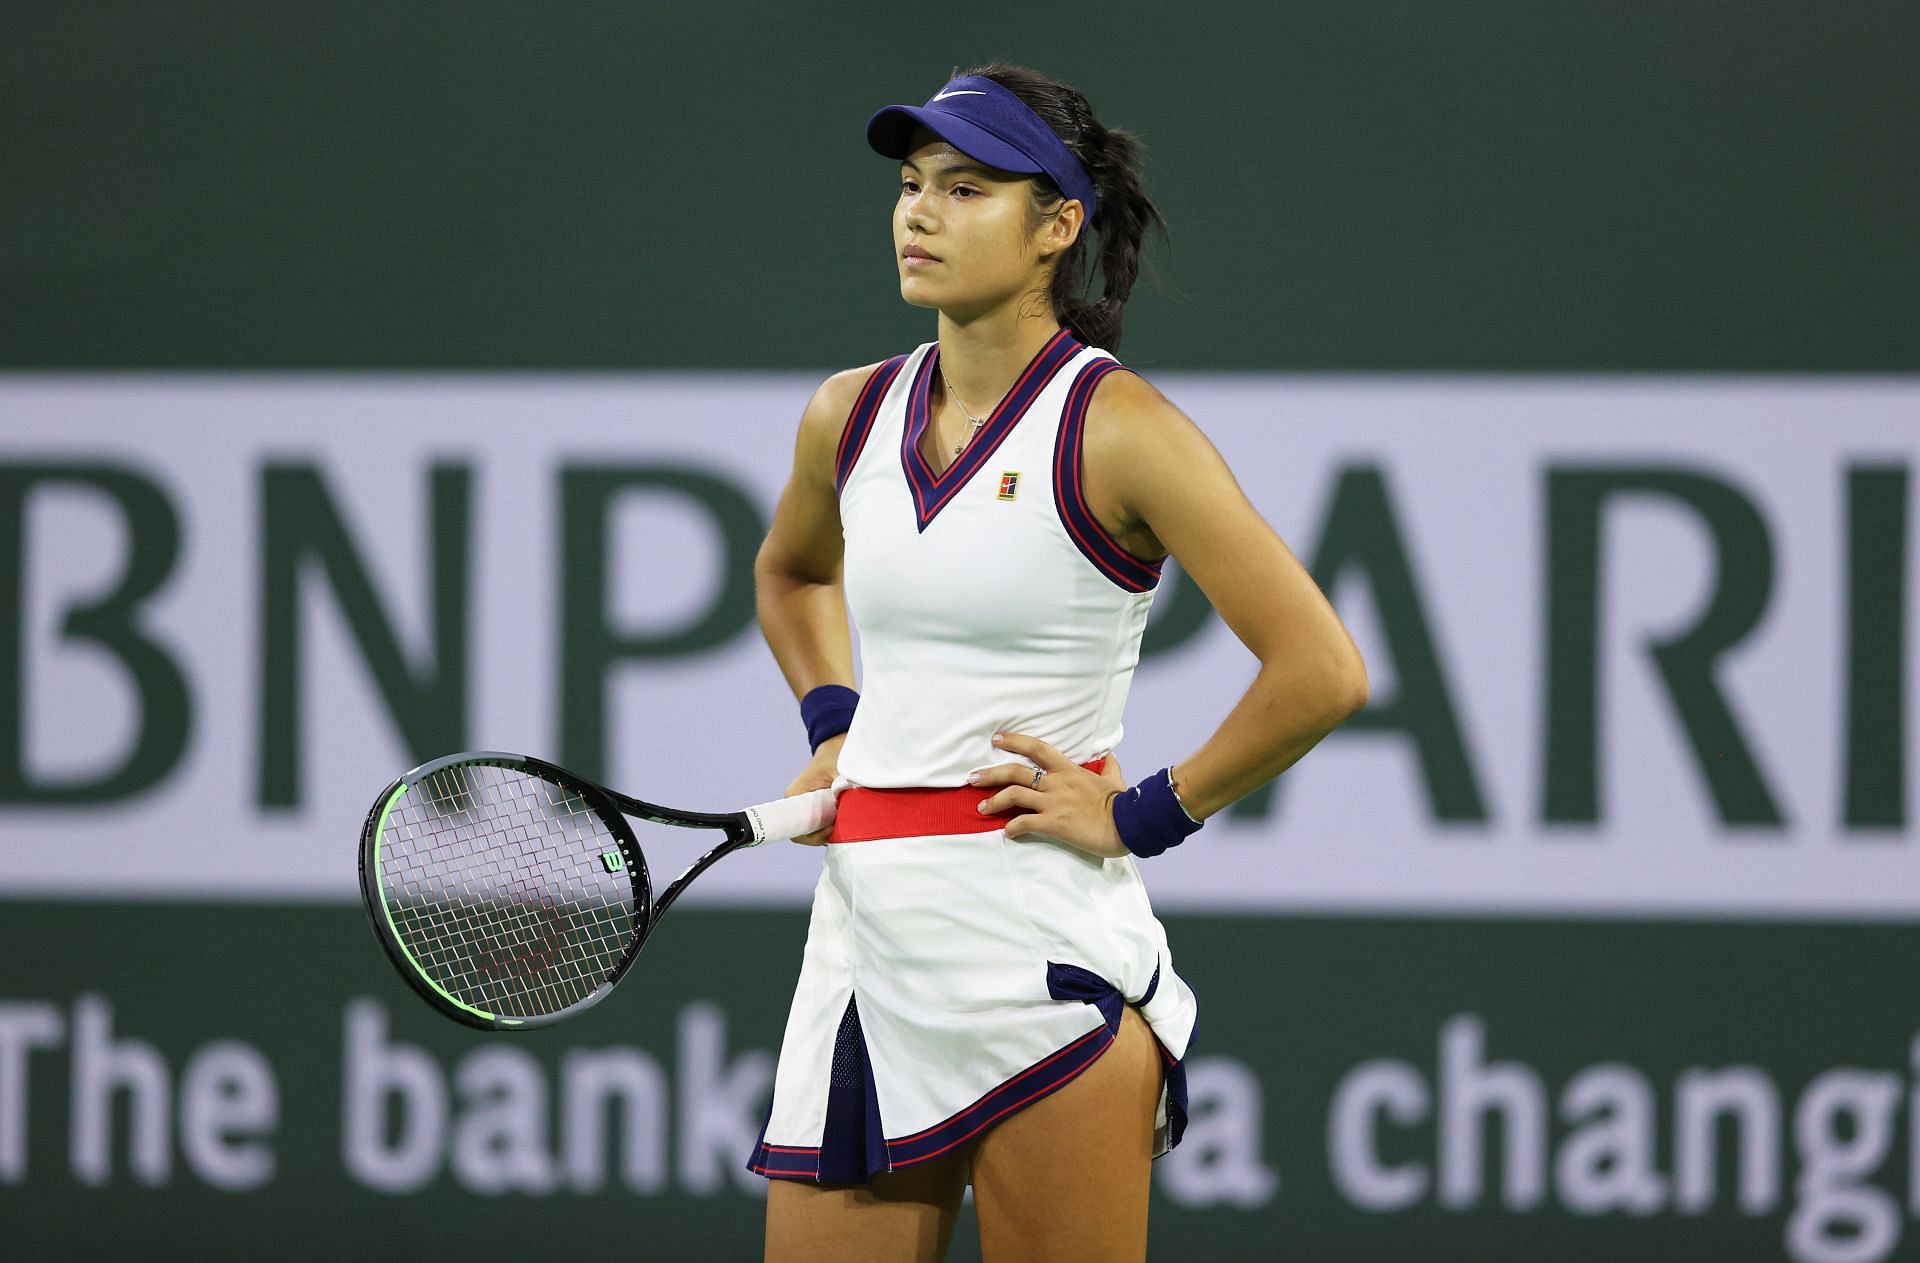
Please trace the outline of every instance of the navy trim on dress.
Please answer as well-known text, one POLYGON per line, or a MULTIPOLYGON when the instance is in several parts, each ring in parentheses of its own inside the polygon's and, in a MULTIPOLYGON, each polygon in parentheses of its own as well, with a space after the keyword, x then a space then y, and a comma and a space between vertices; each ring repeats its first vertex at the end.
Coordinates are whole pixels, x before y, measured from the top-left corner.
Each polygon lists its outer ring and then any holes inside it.
POLYGON ((1158 988, 1161 972, 1160 964, 1156 960, 1156 967, 1147 987, 1136 1004, 1143 1009, 1150 1003, 1158 988))
POLYGON ((882 400, 909 356, 900 355, 883 362, 869 375, 844 427, 836 453, 835 492, 842 491, 863 449, 882 400))
POLYGON ((1070 388, 1056 441, 1053 477, 1055 503, 1062 523, 1077 548, 1105 576, 1127 592, 1142 592, 1156 587, 1165 559, 1150 563, 1133 556, 1101 525, 1087 504, 1082 479, 1082 450, 1086 417, 1097 384, 1114 371, 1130 371, 1116 361, 1101 358, 1081 370, 1070 388))
POLYGON ((915 507, 917 531, 924 532, 937 514, 989 459, 1041 392, 1083 346, 1066 328, 1062 328, 1039 350, 986 421, 981 430, 950 465, 936 476, 920 451, 920 441, 930 421, 929 397, 932 375, 936 371, 939 348, 936 342, 919 366, 908 395, 906 417, 903 428, 901 460, 915 507))
POLYGON ((1166 1110, 1168 1122, 1168 1152, 1178 1145, 1183 1137, 1188 1122, 1189 1106, 1188 1088, 1184 1060, 1169 1059, 1165 1074, 1166 1098, 1166 1110))
POLYGON ((879 1113, 876 1088, 864 1042, 855 999, 851 996, 836 1038, 818 1168, 819 1180, 838 1183, 863 1183, 889 1167, 888 1155, 879 1113))
MULTIPOLYGON (((1112 1042, 1114 1031, 1102 1024, 993 1089, 970 1106, 933 1127, 904 1138, 885 1141, 886 1169, 898 1169, 934 1159, 969 1141, 1003 1117, 1065 1085, 1094 1063, 1112 1042)), ((833 1136, 823 1133, 823 1147, 777 1146, 760 1141, 748 1165, 750 1170, 767 1177, 826 1180, 824 1152, 835 1145, 833 1136)))
MULTIPOLYGON (((1117 989, 1098 974, 1079 966, 1047 962, 1048 993, 1057 1000, 1079 1000, 1099 1010, 1103 1023, 991 1090, 967 1108, 926 1130, 898 1139, 883 1139, 874 1082, 854 1002, 850 1001, 837 1036, 821 1147, 768 1145, 764 1127, 747 1167, 763 1177, 864 1184, 875 1174, 932 1160, 975 1138, 1000 1119, 1065 1086, 1094 1063, 1113 1044, 1127 1002, 1117 989)), ((1155 1039, 1165 1062, 1169 1150, 1180 1141, 1187 1124, 1188 1094, 1183 1060, 1172 1057, 1155 1039)), ((1145 996, 1150 997, 1158 986, 1158 967, 1145 996)))
POLYGON ((971 1140, 1004 1117, 1066 1085, 1091 1066, 1112 1043, 1115 1031, 1105 1025, 1095 1028, 984 1095, 971 1106, 931 1128, 902 1139, 888 1142, 888 1152, 894 1169, 931 1160, 971 1140))

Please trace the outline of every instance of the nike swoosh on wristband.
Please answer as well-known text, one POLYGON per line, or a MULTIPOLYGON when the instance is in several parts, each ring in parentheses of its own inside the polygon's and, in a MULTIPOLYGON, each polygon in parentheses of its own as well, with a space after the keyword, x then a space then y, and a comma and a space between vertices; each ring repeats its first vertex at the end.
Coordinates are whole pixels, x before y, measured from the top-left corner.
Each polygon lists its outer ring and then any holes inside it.
POLYGON ((933 100, 938 101, 961 95, 986 95, 985 91, 977 90, 957 90, 959 91, 948 92, 936 95, 933 100))

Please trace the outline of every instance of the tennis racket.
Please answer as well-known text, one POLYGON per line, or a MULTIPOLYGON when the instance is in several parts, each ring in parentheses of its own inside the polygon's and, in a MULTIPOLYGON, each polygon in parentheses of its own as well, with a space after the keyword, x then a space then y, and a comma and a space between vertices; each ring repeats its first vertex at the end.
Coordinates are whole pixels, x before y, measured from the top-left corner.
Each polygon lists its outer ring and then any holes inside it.
POLYGON ((487 1030, 524 1030, 574 1016, 602 1000, 628 970, 661 917, 694 878, 735 850, 816 831, 834 819, 834 791, 820 790, 723 814, 681 811, 628 797, 534 757, 479 750, 440 758, 406 773, 381 792, 363 827, 359 856, 361 892, 375 935, 406 982, 435 1010, 465 1025, 487 1030), (719 832, 722 837, 655 898, 641 846, 628 817, 654 825, 719 832))

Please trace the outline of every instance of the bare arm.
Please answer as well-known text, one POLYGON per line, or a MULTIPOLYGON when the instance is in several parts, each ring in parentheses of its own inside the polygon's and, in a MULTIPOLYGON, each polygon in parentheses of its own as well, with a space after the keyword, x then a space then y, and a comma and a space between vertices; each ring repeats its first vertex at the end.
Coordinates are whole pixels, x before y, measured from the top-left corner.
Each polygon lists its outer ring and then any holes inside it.
POLYGON ((796 699, 820 684, 854 684, 851 642, 842 581, 843 541, 835 479, 835 458, 842 431, 859 390, 871 372, 869 367, 836 374, 817 389, 804 411, 796 441, 793 471, 755 561, 756 610, 762 631, 796 699))
POLYGON ((1261 665, 1253 682, 1211 737, 1193 754, 1174 765, 1174 781, 1191 814, 1202 819, 1272 780, 1367 702, 1368 688, 1365 664, 1346 629, 1310 575, 1246 497, 1218 452, 1197 426, 1148 383, 1131 373, 1113 373, 1097 387, 1087 420, 1083 471, 1092 506, 1104 523, 1124 523, 1121 540, 1151 557, 1156 542, 1178 561, 1261 665))
MULTIPOLYGON (((803 413, 795 448, 794 467, 755 562, 756 609, 763 634, 796 699, 822 684, 854 685, 850 632, 842 579, 844 545, 835 478, 836 450, 856 397, 872 371, 870 367, 835 374, 818 388, 803 413)), ((844 742, 843 734, 824 741, 785 792, 791 795, 831 786, 837 774, 837 756, 844 742)), ((808 845, 825 842, 825 830, 794 840, 808 845)))

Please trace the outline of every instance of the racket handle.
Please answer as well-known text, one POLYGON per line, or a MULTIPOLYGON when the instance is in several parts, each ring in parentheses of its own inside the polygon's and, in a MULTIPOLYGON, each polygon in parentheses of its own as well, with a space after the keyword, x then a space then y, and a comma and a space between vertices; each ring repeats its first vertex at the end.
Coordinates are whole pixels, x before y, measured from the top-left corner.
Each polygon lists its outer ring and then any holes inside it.
POLYGON ((749 807, 744 810, 753 834, 754 843, 793 838, 827 827, 835 818, 836 796, 832 789, 822 789, 749 807))

